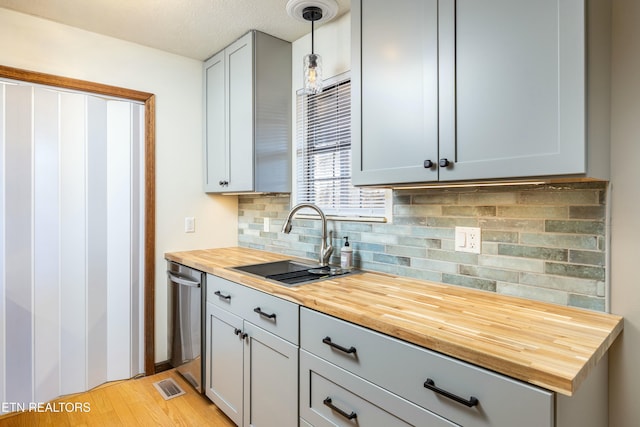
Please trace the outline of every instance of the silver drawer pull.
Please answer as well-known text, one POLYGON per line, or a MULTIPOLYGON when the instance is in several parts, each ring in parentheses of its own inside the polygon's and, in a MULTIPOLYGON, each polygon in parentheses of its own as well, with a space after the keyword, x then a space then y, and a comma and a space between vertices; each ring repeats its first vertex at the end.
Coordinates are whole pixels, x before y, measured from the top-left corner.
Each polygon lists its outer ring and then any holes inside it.
POLYGON ((348 420, 352 420, 356 418, 357 418, 357 414, 353 411, 349 414, 341 409, 332 404, 332 399, 328 396, 323 402, 325 406, 326 406, 330 408, 348 420))
POLYGON ((468 407, 472 407, 479 404, 479 400, 475 397, 471 396, 468 400, 462 397, 456 395, 443 389, 436 387, 434 382, 431 378, 427 378, 424 384, 424 387, 435 392, 455 401, 464 405, 468 407))

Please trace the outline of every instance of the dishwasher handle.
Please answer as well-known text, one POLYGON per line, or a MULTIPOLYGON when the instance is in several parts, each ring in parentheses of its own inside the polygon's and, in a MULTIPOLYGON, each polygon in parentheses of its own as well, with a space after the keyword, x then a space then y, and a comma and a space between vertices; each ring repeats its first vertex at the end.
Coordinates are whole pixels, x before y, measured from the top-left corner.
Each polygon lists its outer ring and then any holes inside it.
POLYGON ((178 275, 170 271, 167 271, 168 276, 171 280, 171 281, 181 285, 199 288, 201 285, 199 281, 188 278, 181 275, 178 275))

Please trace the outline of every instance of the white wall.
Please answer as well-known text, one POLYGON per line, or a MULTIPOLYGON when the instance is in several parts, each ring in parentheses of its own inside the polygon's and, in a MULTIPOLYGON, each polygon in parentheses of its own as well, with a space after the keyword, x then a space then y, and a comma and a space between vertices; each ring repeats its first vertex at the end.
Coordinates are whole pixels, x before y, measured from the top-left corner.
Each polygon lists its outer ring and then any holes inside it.
POLYGON ((610 426, 621 427, 634 427, 640 425, 640 406, 637 401, 640 394, 640 364, 640 284, 638 278, 639 251, 637 243, 640 239, 640 151, 640 2, 636 0, 613 0, 612 105, 611 173, 612 195, 611 294, 611 312, 625 317, 624 331, 610 351, 609 364, 609 400, 610 426))
POLYGON ((211 247, 233 246, 237 244, 237 197, 209 196, 202 192, 202 62, 85 31, 0 8, 0 64, 30 70, 149 92, 156 95, 156 353, 156 361, 167 360, 166 296, 166 268, 163 252, 211 247), (196 232, 188 235, 183 232, 185 216, 196 216, 196 232))

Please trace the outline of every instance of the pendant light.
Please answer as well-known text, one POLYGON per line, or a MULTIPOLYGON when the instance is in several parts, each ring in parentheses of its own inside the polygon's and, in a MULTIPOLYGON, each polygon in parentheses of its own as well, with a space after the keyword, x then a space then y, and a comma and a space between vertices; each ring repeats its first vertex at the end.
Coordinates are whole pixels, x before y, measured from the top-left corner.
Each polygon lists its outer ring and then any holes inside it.
POLYGON ((303 9, 302 15, 304 19, 311 22, 311 53, 306 55, 303 59, 303 86, 305 94, 316 94, 322 91, 322 57, 314 52, 314 22, 320 20, 322 17, 322 11, 319 7, 313 6, 308 6, 303 9))
POLYGON ((307 22, 311 22, 311 53, 304 56, 303 61, 303 91, 307 94, 316 94, 322 92, 322 58, 315 51, 315 24, 327 22, 335 17, 338 11, 338 6, 335 0, 289 0, 286 6, 287 11, 289 15, 301 21, 307 22))

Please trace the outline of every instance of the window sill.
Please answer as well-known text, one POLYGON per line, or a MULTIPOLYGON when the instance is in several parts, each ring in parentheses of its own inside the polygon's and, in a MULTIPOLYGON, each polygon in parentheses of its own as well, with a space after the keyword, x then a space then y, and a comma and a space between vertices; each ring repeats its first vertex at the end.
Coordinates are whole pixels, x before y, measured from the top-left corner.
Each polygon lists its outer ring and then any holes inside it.
MULTIPOLYGON (((388 219, 385 217, 378 217, 356 216, 347 216, 329 215, 325 215, 327 220, 335 221, 350 222, 362 222, 383 223, 387 223, 388 219)), ((316 220, 320 218, 319 215, 309 214, 296 214, 295 219, 311 219, 316 220)))

